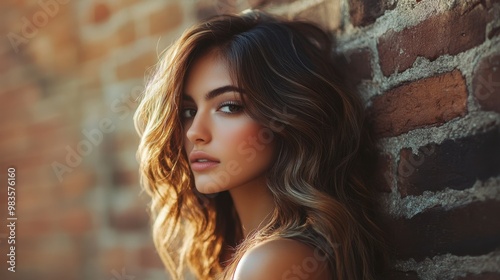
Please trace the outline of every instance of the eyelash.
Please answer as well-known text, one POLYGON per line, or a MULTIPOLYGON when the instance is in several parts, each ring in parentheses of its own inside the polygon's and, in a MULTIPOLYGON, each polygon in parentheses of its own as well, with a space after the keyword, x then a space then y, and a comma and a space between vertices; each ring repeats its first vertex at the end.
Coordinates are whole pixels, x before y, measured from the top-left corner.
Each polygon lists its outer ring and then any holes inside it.
MULTIPOLYGON (((225 114, 230 115, 236 114, 240 112, 243 108, 243 107, 239 102, 233 101, 226 101, 224 102, 223 102, 217 106, 217 111, 220 111, 225 114), (237 108, 237 111, 235 112, 227 112, 221 111, 221 108, 226 107, 228 106, 233 106, 237 108)), ((184 119, 191 118, 194 116, 187 117, 183 114, 185 114, 185 112, 192 110, 196 111, 196 109, 190 108, 183 108, 181 111, 181 117, 184 119)))
POLYGON ((243 106, 238 102, 232 101, 228 101, 220 104, 219 105, 217 110, 219 110, 224 107, 231 106, 233 106, 237 108, 239 110, 236 112, 223 112, 222 110, 222 113, 227 114, 236 114, 242 110, 243 108, 243 106))

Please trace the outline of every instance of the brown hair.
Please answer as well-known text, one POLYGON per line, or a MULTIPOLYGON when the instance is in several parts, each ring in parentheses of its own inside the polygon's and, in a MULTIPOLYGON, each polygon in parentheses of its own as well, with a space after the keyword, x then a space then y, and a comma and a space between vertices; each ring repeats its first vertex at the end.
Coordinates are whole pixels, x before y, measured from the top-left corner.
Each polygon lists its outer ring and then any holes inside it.
POLYGON ((285 20, 257 11, 252 11, 238 15, 222 15, 204 21, 187 30, 176 43, 168 49, 148 83, 142 100, 134 118, 141 140, 137 155, 140 162, 141 180, 143 187, 152 198, 151 209, 155 245, 168 270, 174 278, 181 278, 187 265, 199 279, 226 279, 232 276, 239 260, 247 249, 264 240, 280 237, 297 239, 321 250, 335 279, 374 279, 385 258, 380 230, 372 218, 374 190, 364 179, 362 161, 363 151, 371 149, 368 133, 365 126, 363 106, 358 96, 344 89, 338 75, 331 55, 332 41, 324 31, 311 23, 285 20), (268 184, 277 206, 270 222, 255 234, 241 242, 241 226, 227 191, 212 195, 204 195, 196 191, 186 155, 183 149, 183 130, 179 113, 186 75, 194 60, 210 50, 215 50, 228 65, 234 80, 247 96, 245 110, 255 120, 272 131, 277 142, 274 164, 267 174, 268 184), (228 248, 236 248, 232 258, 228 258, 228 248))

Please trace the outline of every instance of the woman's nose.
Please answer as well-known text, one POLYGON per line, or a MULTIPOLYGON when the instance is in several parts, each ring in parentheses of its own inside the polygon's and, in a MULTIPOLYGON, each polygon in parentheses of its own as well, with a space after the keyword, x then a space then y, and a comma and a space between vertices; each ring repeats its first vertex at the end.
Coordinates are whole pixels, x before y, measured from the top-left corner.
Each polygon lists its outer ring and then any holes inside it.
POLYGON ((199 143, 208 143, 211 139, 209 118, 198 113, 194 116, 193 120, 186 133, 188 140, 194 144, 199 143))

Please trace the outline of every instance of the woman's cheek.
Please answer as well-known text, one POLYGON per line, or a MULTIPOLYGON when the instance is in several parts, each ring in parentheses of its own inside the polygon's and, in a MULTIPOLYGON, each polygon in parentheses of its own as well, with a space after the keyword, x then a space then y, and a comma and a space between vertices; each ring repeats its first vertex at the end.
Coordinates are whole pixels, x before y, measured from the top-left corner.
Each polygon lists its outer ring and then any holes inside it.
POLYGON ((237 143, 235 143, 237 149, 236 154, 238 155, 239 161, 243 161, 249 163, 255 161, 260 161, 262 156, 267 153, 268 150, 270 150, 270 144, 267 140, 265 136, 266 132, 264 128, 256 124, 246 126, 242 130, 240 136, 237 143))

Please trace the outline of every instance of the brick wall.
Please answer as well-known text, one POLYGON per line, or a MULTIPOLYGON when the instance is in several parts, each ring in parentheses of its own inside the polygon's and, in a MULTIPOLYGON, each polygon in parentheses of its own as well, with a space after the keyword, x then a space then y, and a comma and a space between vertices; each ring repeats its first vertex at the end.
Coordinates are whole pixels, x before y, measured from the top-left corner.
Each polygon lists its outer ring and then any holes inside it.
POLYGON ((109 279, 114 280, 137 279, 166 279, 162 264, 153 247, 146 210, 147 197, 139 192, 138 167, 134 155, 139 140, 131 121, 136 104, 135 99, 143 87, 145 71, 155 63, 158 53, 167 46, 189 25, 196 19, 193 1, 112 1, 27 0, 23 1, 1 1, 0 6, 0 177, 2 184, 0 196, 0 279, 109 279), (15 167, 17 180, 16 204, 16 273, 7 271, 8 238, 10 233, 5 225, 7 216, 7 169, 10 165, 15 167))
MULTIPOLYGON (((94 0, 90 1, 48 0, 0 2, 0 181, 7 182, 7 167, 16 167, 16 267, 17 273, 6 272, 8 229, 0 226, 0 279, 165 279, 162 266, 152 246, 146 212, 147 197, 140 195, 134 153, 138 143, 131 117, 136 105, 135 98, 142 88, 145 70, 155 63, 157 55, 197 19, 224 12, 238 11, 251 6, 292 18, 303 18, 315 21, 336 35, 338 39, 335 51, 352 87, 363 97, 380 150, 378 178, 374 185, 379 189, 393 251, 393 279, 500 279, 500 103, 500 0, 339 0, 265 1, 261 0, 139 1, 94 0)), ((6 209, 6 192, 3 186, 0 195, 0 209, 6 209)), ((0 221, 6 221, 7 210, 0 210, 0 221)))

